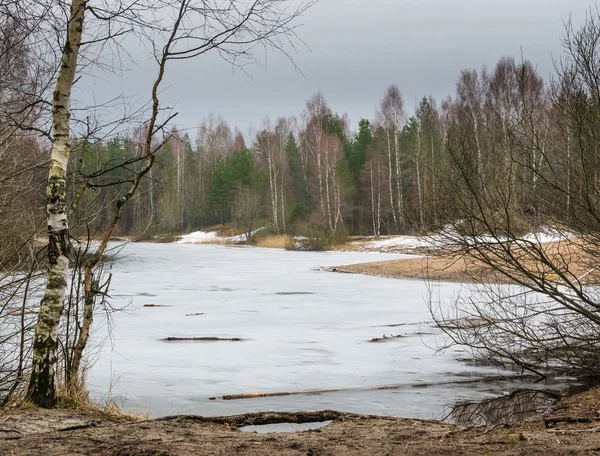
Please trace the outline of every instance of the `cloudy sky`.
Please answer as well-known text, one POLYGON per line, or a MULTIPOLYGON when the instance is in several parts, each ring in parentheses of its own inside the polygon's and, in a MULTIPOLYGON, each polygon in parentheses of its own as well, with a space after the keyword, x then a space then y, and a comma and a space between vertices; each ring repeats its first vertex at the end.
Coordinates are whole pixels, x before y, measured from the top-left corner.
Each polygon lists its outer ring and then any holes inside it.
MULTIPOLYGON (((580 24, 593 2, 589 0, 321 0, 302 19, 299 34, 306 44, 298 46, 294 59, 304 74, 297 72, 287 59, 279 55, 268 55, 265 69, 258 67, 248 68, 251 78, 220 60, 218 55, 207 55, 191 61, 176 62, 168 68, 166 89, 162 96, 165 102, 179 112, 176 122, 182 129, 188 129, 193 136, 200 121, 211 113, 218 114, 243 131, 260 126, 264 117, 299 116, 308 98, 320 90, 334 111, 348 114, 353 129, 362 117, 373 118, 376 106, 390 84, 398 84, 410 111, 422 96, 431 94, 439 100, 453 93, 458 74, 464 68, 492 67, 503 56, 523 56, 534 63, 543 77, 548 78, 553 72, 553 58, 560 57, 564 23, 572 15, 574 23, 580 24)), ((120 92, 145 98, 154 73, 154 62, 140 51, 134 66, 120 78, 106 77, 81 82, 78 93, 79 99, 106 99, 108 95, 120 92)))

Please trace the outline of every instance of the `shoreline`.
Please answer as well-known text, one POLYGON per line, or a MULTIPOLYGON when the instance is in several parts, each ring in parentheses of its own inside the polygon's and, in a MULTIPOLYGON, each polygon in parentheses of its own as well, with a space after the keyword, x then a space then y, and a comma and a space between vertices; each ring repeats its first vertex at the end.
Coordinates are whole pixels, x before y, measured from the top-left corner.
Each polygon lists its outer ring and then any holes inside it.
POLYGON ((0 454, 57 456, 66 454, 124 456, 158 455, 163 456, 190 456, 200 454, 229 455, 269 455, 273 454, 294 456, 321 455, 407 454, 411 455, 484 454, 518 455, 527 454, 542 454, 552 456, 576 454, 593 454, 598 448, 600 389, 594 389, 563 399, 546 414, 539 413, 517 424, 484 426, 472 424, 453 424, 441 421, 362 415, 330 411, 308 412, 265 412, 223 417, 207 417, 182 415, 149 419, 129 416, 114 411, 106 413, 91 407, 47 410, 25 407, 0 410, 0 454), (290 423, 291 431, 298 430, 300 423, 322 423, 323 427, 302 432, 274 433, 239 432, 240 427, 265 424, 290 423))

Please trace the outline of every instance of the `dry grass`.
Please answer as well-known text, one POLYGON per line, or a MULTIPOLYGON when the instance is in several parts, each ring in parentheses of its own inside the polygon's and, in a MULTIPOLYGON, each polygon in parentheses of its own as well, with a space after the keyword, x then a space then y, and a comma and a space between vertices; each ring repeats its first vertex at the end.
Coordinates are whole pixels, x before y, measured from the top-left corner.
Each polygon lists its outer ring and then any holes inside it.
POLYGON ((259 236, 255 238, 254 245, 258 247, 277 249, 285 249, 289 246, 290 242, 290 237, 285 235, 269 235, 265 236, 259 236))
MULTIPOLYGON (((337 271, 399 278, 418 279, 427 279, 439 281, 458 282, 509 282, 508 278, 495 271, 489 266, 467 255, 452 253, 441 253, 435 256, 420 258, 413 258, 352 265, 337 267, 337 271)), ((541 245, 549 261, 550 261, 569 277, 577 277, 584 278, 587 283, 599 280, 599 272, 593 269, 598 265, 594 262, 598 257, 591 245, 587 245, 577 239, 554 242, 541 245)), ((513 254, 535 277, 542 277, 546 280, 560 282, 558 275, 550 270, 547 265, 522 251, 515 249, 513 254)), ((515 272, 515 276, 520 276, 520 272, 515 272)))

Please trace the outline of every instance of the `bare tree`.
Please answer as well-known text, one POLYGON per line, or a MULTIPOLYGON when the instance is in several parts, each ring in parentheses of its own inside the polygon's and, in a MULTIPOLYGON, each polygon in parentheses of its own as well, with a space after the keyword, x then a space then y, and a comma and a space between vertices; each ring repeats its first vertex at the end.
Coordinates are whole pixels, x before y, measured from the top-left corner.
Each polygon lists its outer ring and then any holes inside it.
POLYGON ((404 229, 405 222, 404 217, 405 207, 403 187, 403 173, 400 152, 400 144, 399 139, 400 133, 406 121, 406 117, 403 98, 397 86, 391 85, 388 89, 380 105, 377 115, 378 123, 383 127, 386 137, 386 147, 388 159, 388 182, 391 210, 396 230, 404 229))
MULTIPOLYGON (((52 116, 53 136, 47 192, 48 246, 48 275, 44 297, 41 303, 34 341, 32 370, 28 390, 28 398, 43 407, 53 406, 57 401, 55 371, 57 360, 58 329, 68 280, 69 258, 67 203, 67 167, 71 150, 71 91, 80 66, 84 69, 90 55, 79 61, 81 44, 113 41, 132 29, 148 35, 146 27, 164 38, 164 46, 156 51, 158 74, 152 89, 151 111, 143 151, 144 162, 136 173, 126 194, 118 199, 112 219, 103 234, 100 246, 86 266, 84 282, 85 296, 84 325, 77 348, 75 368, 86 344, 97 290, 93 272, 105 251, 124 206, 133 196, 154 162, 155 152, 151 139, 168 123, 172 115, 159 122, 159 114, 163 113, 159 100, 159 89, 169 61, 197 57, 213 50, 238 67, 259 61, 254 51, 268 48, 287 53, 285 44, 295 39, 296 20, 314 1, 308 1, 288 10, 288 0, 266 0, 219 2, 180 0, 176 2, 138 2, 112 4, 80 0, 72 0, 68 17, 63 30, 61 59, 54 90, 52 116), (84 41, 84 28, 88 21, 88 16, 108 25, 107 36, 89 36, 88 41, 84 41), (151 25, 161 11, 165 17, 156 25, 151 25)), ((91 22, 90 33, 98 33, 91 22)))
POLYGON ((466 254, 496 272, 496 281, 510 281, 514 286, 503 286, 492 283, 480 285, 470 294, 457 299, 449 311, 434 312, 439 324, 455 343, 467 345, 481 358, 533 372, 543 377, 549 370, 599 376, 600 310, 598 287, 600 258, 599 243, 600 223, 597 163, 598 125, 600 118, 600 94, 598 90, 598 69, 600 65, 600 13, 595 9, 590 12, 584 25, 576 31, 569 22, 563 41, 566 53, 557 69, 558 78, 545 94, 530 64, 502 61, 490 83, 488 92, 489 128, 485 144, 494 144, 504 152, 495 160, 488 160, 486 173, 481 174, 480 157, 483 131, 475 125, 472 109, 466 119, 460 117, 463 106, 457 106, 458 115, 449 133, 448 145, 450 177, 445 181, 445 239, 466 254), (547 244, 539 236, 526 234, 527 225, 540 214, 544 214, 546 222, 553 226, 555 242, 547 244), (493 176, 482 188, 482 176, 493 176), (565 200, 570 213, 564 214, 565 200))

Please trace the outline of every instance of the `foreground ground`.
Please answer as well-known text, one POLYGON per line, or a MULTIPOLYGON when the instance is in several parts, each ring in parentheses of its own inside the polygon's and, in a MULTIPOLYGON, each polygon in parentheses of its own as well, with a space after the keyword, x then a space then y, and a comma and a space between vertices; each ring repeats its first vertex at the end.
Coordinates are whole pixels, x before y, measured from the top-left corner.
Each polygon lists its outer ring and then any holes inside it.
POLYGON ((434 421, 369 417, 323 412, 319 415, 276 416, 268 413, 213 420, 221 423, 209 422, 199 417, 177 417, 148 420, 111 416, 92 411, 19 409, 0 412, 0 455, 88 455, 127 456, 246 455, 455 455, 585 455, 600 454, 600 390, 593 390, 565 400, 555 407, 552 415, 540 416, 513 427, 474 427, 460 426, 434 421), (286 434, 267 434, 245 433, 236 430, 240 425, 275 421, 310 420, 337 417, 331 425, 317 430, 286 434))

